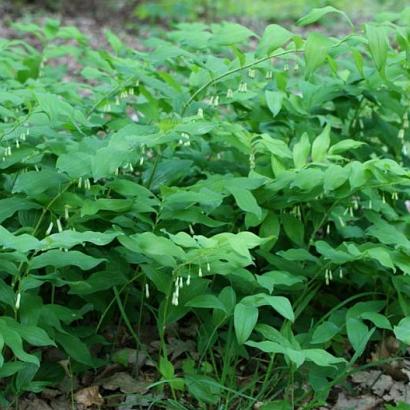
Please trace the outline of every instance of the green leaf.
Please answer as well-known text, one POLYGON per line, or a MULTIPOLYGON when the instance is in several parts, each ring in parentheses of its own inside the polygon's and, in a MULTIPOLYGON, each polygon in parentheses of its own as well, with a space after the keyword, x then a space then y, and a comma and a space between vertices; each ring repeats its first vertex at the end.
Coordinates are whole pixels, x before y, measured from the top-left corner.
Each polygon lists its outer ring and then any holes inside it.
POLYGON ((106 245, 113 241, 119 234, 118 232, 101 232, 89 231, 79 232, 71 230, 67 230, 48 236, 41 241, 43 245, 48 248, 67 248, 69 249, 77 245, 87 243, 85 242, 96 244, 94 245, 102 246, 106 245))
POLYGON ((0 332, 3 337, 5 345, 7 345, 18 359, 24 362, 32 363, 38 366, 40 365, 38 358, 35 356, 27 353, 23 350, 23 346, 22 339, 19 333, 8 326, 4 320, 0 319, 0 332))
POLYGON ((329 154, 339 154, 348 151, 356 149, 364 145, 364 142, 354 140, 350 139, 346 139, 337 143, 330 147, 329 152, 329 154))
POLYGON ((234 315, 234 325, 236 337, 239 344, 242 344, 246 342, 253 330, 256 324, 258 317, 258 310, 256 307, 241 303, 239 303, 235 306, 234 315))
POLYGON ((89 366, 94 367, 94 362, 91 355, 89 350, 86 344, 82 342, 79 338, 71 334, 65 334, 57 332, 56 335, 56 340, 63 348, 68 355, 70 357, 80 363, 85 364, 89 366))
POLYGON ((159 363, 159 369, 160 373, 164 379, 170 380, 174 378, 175 373, 174 368, 171 362, 165 357, 161 357, 159 363))
POLYGON ((373 24, 366 24, 365 26, 366 34, 371 55, 378 71, 383 73, 385 68, 387 58, 388 48, 389 48, 388 35, 385 27, 381 26, 377 26, 373 24))
POLYGON ((298 283, 303 282, 304 278, 301 276, 296 276, 284 271, 270 271, 261 275, 257 275, 256 278, 259 284, 266 289, 272 294, 274 287, 278 285, 285 286, 292 286, 298 283))
POLYGON ((0 246, 1 246, 7 249, 14 249, 21 252, 25 253, 31 250, 35 250, 41 248, 41 243, 34 237, 28 234, 24 234, 16 236, 11 233, 6 229, 0 225, 0 246))
POLYGON ((287 319, 291 321, 295 319, 293 310, 291 305, 289 301, 286 297, 280 296, 273 296, 263 293, 256 294, 244 297, 241 302, 242 304, 246 304, 253 307, 256 306, 256 307, 265 306, 269 305, 280 314, 287 319))
POLYGON ((266 402, 258 409, 263 410, 291 410, 292 408, 291 404, 287 401, 283 400, 279 400, 275 401, 266 402))
POLYGON ((321 366, 331 366, 339 363, 343 363, 346 361, 342 358, 338 358, 332 355, 324 350, 320 349, 306 349, 302 351, 305 355, 306 359, 311 361, 315 363, 316 365, 321 366))
POLYGON ((312 157, 313 161, 318 162, 322 162, 326 157, 330 144, 330 131, 331 129, 329 123, 319 135, 314 139, 312 146, 312 157))
POLYGON ((311 343, 314 344, 320 344, 325 343, 332 339, 335 335, 339 333, 341 329, 335 324, 334 323, 329 321, 325 321, 316 328, 312 336, 312 340, 311 343))
POLYGON ((318 8, 314 8, 306 15, 298 20, 297 23, 298 25, 303 26, 308 25, 314 23, 320 19, 324 16, 330 13, 337 13, 341 15, 347 20, 349 24, 353 27, 353 23, 347 15, 347 14, 340 10, 334 7, 330 6, 324 6, 326 7, 318 8))
POLYGON ((16 196, 12 196, 14 197, 7 198, 0 200, 0 224, 5 220, 13 215, 18 211, 35 209, 39 209, 41 206, 24 198, 20 198, 16 196))
POLYGON ((13 188, 13 193, 21 193, 21 192, 34 197, 48 190, 55 190, 60 187, 65 180, 62 175, 59 175, 56 171, 49 169, 45 169, 37 172, 35 171, 31 171, 23 173, 18 176, 13 188))
POLYGON ((282 107, 282 103, 284 98, 284 93, 280 91, 274 91, 266 90, 265 93, 265 97, 268 107, 272 113, 274 118, 279 113, 282 107))
POLYGON ((227 46, 235 44, 242 43, 248 40, 248 38, 255 35, 252 31, 245 27, 239 24, 235 23, 225 22, 221 24, 216 24, 212 25, 213 36, 211 38, 210 43, 214 46, 227 46))
POLYGON ((66 252, 59 250, 51 250, 46 252, 45 252, 40 255, 35 257, 31 260, 29 265, 31 270, 34 269, 38 269, 47 266, 53 266, 54 268, 58 268, 66 266, 76 266, 83 270, 88 270, 107 260, 102 258, 95 258, 81 252, 77 251, 70 251, 66 252))
POLYGON ((346 322, 346 326, 348 338, 353 348, 356 352, 360 352, 359 355, 363 352, 369 337, 369 330, 367 326, 360 320, 355 318, 348 318, 346 322))
POLYGON ((202 308, 217 309, 224 311, 225 311, 225 307, 223 303, 214 295, 210 294, 205 294, 207 295, 199 295, 188 301, 185 305, 186 306, 198 308, 202 308))
POLYGON ((396 229, 394 225, 388 223, 382 219, 378 219, 372 226, 367 229, 367 235, 377 238, 380 242, 386 245, 400 246, 410 250, 410 242, 404 234, 397 229, 396 229))
POLYGON ((343 185, 348 179, 350 174, 349 170, 338 165, 331 164, 326 170, 324 174, 324 188, 325 192, 329 192, 335 190, 343 185))
POLYGON ((329 49, 332 43, 327 37, 320 33, 316 32, 310 32, 306 40, 304 58, 305 58, 306 70, 305 74, 306 78, 310 78, 314 71, 321 65, 325 62, 329 49))
POLYGON ((388 319, 383 315, 379 313, 375 312, 365 312, 360 315, 361 319, 368 320, 373 323, 376 327, 383 329, 392 330, 392 327, 388 319))
POLYGON ((269 55, 278 48, 286 44, 294 36, 291 32, 279 25, 275 24, 271 24, 266 27, 262 37, 258 45, 256 53, 256 57, 261 57, 267 55, 269 55))
POLYGON ((287 236, 296 244, 301 245, 304 243, 304 226, 295 216, 287 214, 283 214, 281 217, 283 227, 287 236))
POLYGON ((236 187, 228 187, 228 189, 234 197, 237 204, 239 208, 246 212, 248 212, 254 215, 260 220, 262 216, 262 210, 258 204, 255 198, 249 190, 244 189, 236 187))
POLYGON ((196 375, 185 375, 185 379, 189 393, 194 397, 200 402, 204 403, 208 403, 213 405, 217 404, 220 398, 222 392, 221 387, 215 380, 208 376, 194 374, 196 375))
POLYGON ((307 164, 309 155, 311 148, 311 146, 308 134, 306 132, 304 133, 303 133, 299 141, 295 145, 293 149, 293 158, 294 164, 296 168, 301 168, 305 166, 307 164))
POLYGON ((278 296, 264 295, 264 298, 267 304, 268 304, 280 314, 287 319, 293 322, 295 319, 294 313, 291 305, 288 299, 284 297, 280 296, 278 296))
POLYGON ((410 345, 410 317, 406 317, 401 320, 400 321, 397 326, 394 326, 393 330, 395 335, 397 339, 404 343, 408 345, 410 345))

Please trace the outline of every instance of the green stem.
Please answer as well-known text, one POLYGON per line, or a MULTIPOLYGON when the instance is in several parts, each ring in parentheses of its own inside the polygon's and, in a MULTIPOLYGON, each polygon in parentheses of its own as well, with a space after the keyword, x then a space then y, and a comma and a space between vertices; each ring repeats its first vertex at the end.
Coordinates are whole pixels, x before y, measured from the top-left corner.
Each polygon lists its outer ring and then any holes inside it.
MULTIPOLYGON (((233 74, 247 69, 255 66, 263 62, 275 57, 279 57, 285 55, 293 53, 300 53, 305 51, 302 49, 289 49, 291 50, 276 51, 269 55, 256 60, 252 62, 228 71, 210 80, 198 89, 192 95, 184 105, 182 109, 181 116, 183 117, 185 114, 187 109, 194 100, 199 95, 209 87, 214 84, 223 79, 233 74)), ((331 46, 330 48, 336 48, 350 38, 353 35, 349 35, 344 38, 331 46)))
POLYGON ((181 114, 182 118, 185 114, 187 109, 194 100, 199 95, 209 87, 214 84, 223 79, 233 74, 252 67, 257 65, 274 57, 280 56, 292 53, 301 52, 304 50, 291 49, 293 50, 288 50, 274 53, 270 55, 259 59, 245 65, 228 71, 210 80, 194 92, 187 102, 184 105, 181 114))
POLYGON ((142 349, 142 344, 140 340, 134 330, 132 326, 126 313, 119 294, 118 290, 116 286, 113 288, 116 301, 121 314, 123 320, 134 339, 137 346, 141 351, 142 349))

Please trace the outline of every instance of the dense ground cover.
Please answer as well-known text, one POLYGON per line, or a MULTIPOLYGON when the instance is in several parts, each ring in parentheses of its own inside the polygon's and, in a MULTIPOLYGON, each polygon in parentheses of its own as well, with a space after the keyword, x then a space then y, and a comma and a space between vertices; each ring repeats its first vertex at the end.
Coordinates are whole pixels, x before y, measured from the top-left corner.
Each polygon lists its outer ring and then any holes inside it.
POLYGON ((159 38, 149 38, 144 52, 128 49, 114 33, 105 32, 112 51, 94 49, 75 27, 62 27, 52 19, 42 27, 24 24, 15 28, 36 39, 34 47, 24 40, 0 40, 0 289, 1 405, 17 407, 18 397, 66 383, 68 396, 76 390, 75 382, 80 375, 92 385, 97 374, 126 370, 139 380, 138 388, 109 397, 105 404, 125 408, 148 406, 175 408, 315 408, 325 403, 331 389, 364 363, 373 349, 379 352, 373 366, 403 355, 410 340, 409 215, 405 202, 409 197, 408 136, 410 41, 409 37, 410 9, 384 16, 384 20, 354 29, 346 15, 332 8, 316 9, 298 22, 302 27, 335 16, 345 22, 352 34, 337 39, 312 31, 305 38, 277 25, 269 25, 261 37, 237 23, 184 23, 159 38))

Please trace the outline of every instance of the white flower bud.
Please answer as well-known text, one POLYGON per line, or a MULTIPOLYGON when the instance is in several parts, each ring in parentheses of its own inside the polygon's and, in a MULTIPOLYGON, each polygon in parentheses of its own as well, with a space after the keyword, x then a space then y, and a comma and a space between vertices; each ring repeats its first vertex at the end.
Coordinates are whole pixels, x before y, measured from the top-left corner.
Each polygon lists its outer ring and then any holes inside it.
POLYGON ((145 295, 147 299, 148 299, 150 295, 149 290, 149 286, 147 282, 145 285, 145 295))
POLYGON ((398 138, 402 140, 404 139, 404 136, 405 132, 403 128, 399 130, 398 134, 398 138))
POLYGON ((15 308, 17 310, 19 310, 20 306, 21 298, 21 293, 19 292, 18 291, 16 299, 15 308))
POLYGON ((60 219, 57 219, 56 221, 58 232, 62 232, 63 230, 63 229, 60 219))
POLYGON ((50 234, 52 230, 54 225, 53 222, 50 222, 50 223, 45 233, 47 237, 49 234, 50 236, 50 234))

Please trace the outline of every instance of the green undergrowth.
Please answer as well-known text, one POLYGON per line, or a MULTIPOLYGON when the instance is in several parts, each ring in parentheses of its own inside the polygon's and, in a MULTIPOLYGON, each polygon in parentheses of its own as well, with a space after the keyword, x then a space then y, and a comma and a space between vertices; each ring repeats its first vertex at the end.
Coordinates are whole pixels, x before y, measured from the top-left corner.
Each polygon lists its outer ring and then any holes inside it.
POLYGON ((329 7, 314 10, 298 22, 305 27, 334 13, 352 30, 348 36, 335 39, 311 30, 305 39, 278 25, 269 25, 261 37, 239 24, 181 24, 161 38, 149 38, 144 52, 129 49, 112 32, 105 32, 111 49, 94 50, 78 30, 49 19, 44 27, 16 24, 16 30, 24 31, 22 39, 0 40, 0 389, 1 405, 17 407, 18 399, 28 392, 37 393, 83 374, 97 374, 115 362, 127 367, 126 352, 140 352, 148 364, 141 364, 140 376, 149 373, 145 395, 120 397, 131 402, 177 409, 263 409, 314 408, 326 402, 331 386, 341 383, 363 363, 374 347, 393 335, 401 342, 399 356, 410 342, 410 216, 406 202, 409 198, 410 10, 388 15, 389 20, 354 28, 347 16, 329 7))

